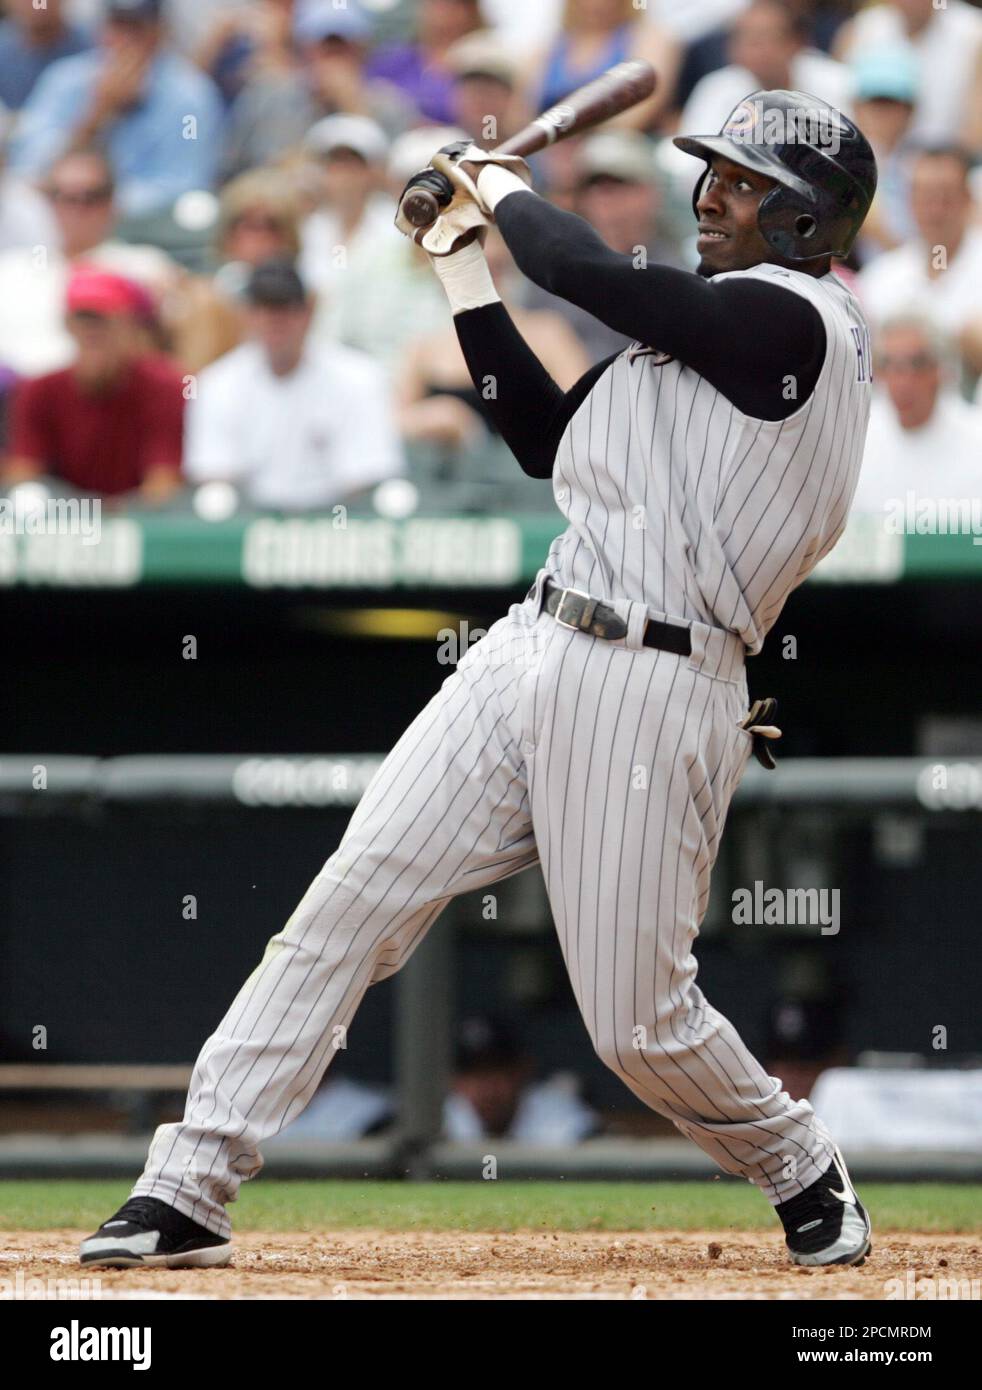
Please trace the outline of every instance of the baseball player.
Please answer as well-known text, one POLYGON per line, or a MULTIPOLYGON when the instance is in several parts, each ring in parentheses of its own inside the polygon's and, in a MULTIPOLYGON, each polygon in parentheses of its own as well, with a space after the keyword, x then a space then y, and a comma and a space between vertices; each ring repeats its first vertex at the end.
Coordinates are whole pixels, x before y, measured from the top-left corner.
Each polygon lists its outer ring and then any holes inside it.
POLYGON ((85 1265, 222 1265, 231 1257, 228 1204, 261 1166, 260 1146, 305 1108, 369 985, 398 971, 449 900, 540 863, 574 993, 596 1051, 635 1094, 698 1144, 727 1173, 744 1175, 776 1207, 795 1264, 860 1263, 870 1249, 870 1223, 830 1134, 806 1101, 792 1101, 698 988, 693 952, 728 807, 751 754, 777 733, 749 706, 744 658, 757 652, 789 596, 840 537, 858 476, 871 398, 869 336, 856 299, 832 271, 832 257, 848 253, 876 189, 875 159, 863 134, 840 113, 804 93, 767 90, 744 100, 717 135, 675 141, 706 163, 693 197, 701 264, 693 274, 612 252, 583 220, 537 197, 523 162, 463 145, 440 152, 456 186, 453 202, 422 237, 447 292, 471 375, 523 470, 551 480, 566 525, 530 590, 466 655, 390 752, 355 810, 344 836, 200 1053, 182 1122, 159 1127, 130 1200, 80 1248, 85 1265), (521 271, 634 341, 563 394, 526 345, 499 300, 482 253, 483 230, 493 218, 521 271))

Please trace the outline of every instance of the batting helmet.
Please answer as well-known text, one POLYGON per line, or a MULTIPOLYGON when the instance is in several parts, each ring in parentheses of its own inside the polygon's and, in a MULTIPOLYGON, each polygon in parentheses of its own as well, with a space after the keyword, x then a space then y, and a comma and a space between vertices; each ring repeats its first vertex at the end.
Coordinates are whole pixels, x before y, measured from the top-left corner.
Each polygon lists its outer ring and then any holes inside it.
MULTIPOLYGON (((831 255, 842 257, 848 253, 871 205, 877 180, 875 156, 867 140, 855 124, 834 107, 815 97, 797 91, 773 90, 753 92, 734 109, 718 135, 674 138, 675 146, 708 162, 718 155, 777 180, 777 187, 764 194, 758 209, 758 226, 767 243, 786 261, 803 262, 831 255)), ((706 174, 698 182, 692 199, 695 210, 706 174)))

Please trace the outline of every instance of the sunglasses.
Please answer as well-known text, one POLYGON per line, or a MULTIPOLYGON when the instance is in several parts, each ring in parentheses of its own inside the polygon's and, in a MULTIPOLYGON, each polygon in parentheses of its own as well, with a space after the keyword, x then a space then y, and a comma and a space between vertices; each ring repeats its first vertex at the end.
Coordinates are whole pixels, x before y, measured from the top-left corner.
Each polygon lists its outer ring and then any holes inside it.
POLYGON ((908 356, 892 355, 883 355, 876 359, 876 366, 880 371, 901 370, 924 372, 935 369, 938 365, 937 359, 928 353, 919 353, 908 356))
POLYGON ((87 189, 70 190, 50 187, 46 190, 47 196, 52 203, 70 206, 89 207, 100 205, 110 200, 112 196, 112 188, 104 185, 87 189))
POLYGON ((255 213, 245 213, 237 217, 233 218, 229 227, 234 230, 244 230, 256 232, 281 233, 282 229, 282 223, 272 216, 255 213))

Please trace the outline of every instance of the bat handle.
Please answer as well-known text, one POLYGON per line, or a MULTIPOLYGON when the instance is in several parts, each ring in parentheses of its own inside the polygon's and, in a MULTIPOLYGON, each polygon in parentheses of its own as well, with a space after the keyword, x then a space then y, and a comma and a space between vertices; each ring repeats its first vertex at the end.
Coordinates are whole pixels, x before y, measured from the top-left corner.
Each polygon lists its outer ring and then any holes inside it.
POLYGON ((408 193, 402 203, 402 213, 411 224, 416 227, 426 226, 435 220, 441 213, 441 207, 436 195, 425 189, 415 189, 408 193))

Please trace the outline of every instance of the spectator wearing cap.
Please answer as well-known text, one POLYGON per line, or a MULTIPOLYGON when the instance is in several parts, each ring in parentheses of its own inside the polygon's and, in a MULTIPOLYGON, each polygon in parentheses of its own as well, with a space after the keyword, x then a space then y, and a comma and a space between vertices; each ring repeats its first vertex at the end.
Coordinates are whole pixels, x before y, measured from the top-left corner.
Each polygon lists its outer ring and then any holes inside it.
POLYGON ((215 178, 223 115, 220 96, 210 79, 169 46, 161 12, 162 0, 109 0, 98 49, 54 62, 41 77, 22 111, 12 148, 12 166, 38 178, 63 151, 103 143, 116 171, 119 207, 125 216, 145 216, 167 209, 183 191, 211 188, 215 178))
POLYGON ((452 78, 452 122, 472 134, 475 143, 488 150, 506 139, 513 133, 512 121, 515 110, 514 94, 518 75, 518 64, 513 54, 493 32, 482 30, 467 35, 448 50, 445 61, 452 78))
POLYGON ((392 422, 388 387, 378 366, 368 358, 341 345, 310 342, 313 302, 299 274, 289 262, 271 261, 254 269, 246 289, 249 340, 202 371, 198 379, 196 396, 189 405, 184 457, 185 474, 194 482, 225 480, 239 487, 252 507, 290 512, 327 509, 339 503, 350 503, 368 488, 403 471, 403 459, 392 422))
POLYGON ((982 230, 969 182, 970 160, 961 149, 943 147, 919 151, 911 163, 910 203, 916 234, 894 250, 883 253, 867 265, 858 277, 858 293, 874 326, 901 311, 914 308, 935 320, 939 326, 958 341, 959 349, 972 373, 982 372, 982 345, 979 341, 978 324, 982 317, 982 230))
MULTIPOLYGON (((659 263, 680 267, 683 263, 677 247, 659 233, 659 216, 662 202, 661 181, 651 140, 639 132, 613 129, 595 132, 575 148, 572 209, 589 221, 609 246, 634 260, 639 265, 659 263)), ((596 320, 592 315, 534 285, 528 285, 521 299, 526 308, 548 309, 561 315, 577 335, 591 363, 597 363, 629 346, 630 340, 596 320)))
POLYGON ((231 107, 223 162, 226 177, 261 164, 273 164, 300 147, 307 131, 322 118, 335 113, 371 117, 390 135, 404 130, 412 115, 388 85, 374 81, 366 74, 365 63, 372 32, 371 20, 352 2, 338 7, 331 0, 298 0, 293 16, 294 63, 287 69, 260 70, 251 75, 231 107))
POLYGON ((78 265, 73 271, 66 292, 66 320, 77 349, 75 361, 67 368, 19 383, 14 394, 9 455, 3 474, 8 485, 42 475, 58 476, 80 492, 111 497, 131 495, 150 505, 165 501, 179 486, 184 395, 182 377, 167 359, 143 352, 137 323, 146 306, 143 292, 131 281, 98 267, 78 265))
POLYGON ((505 1021, 488 1015, 463 1019, 458 1030, 452 1088, 444 1106, 444 1134, 449 1140, 466 1143, 487 1138, 506 1138, 534 1145, 565 1145, 577 1143, 599 1132, 599 1116, 581 1099, 578 1079, 570 1073, 560 1073, 536 1082, 530 1058, 505 1021))
POLYGON ((246 329, 243 316, 241 293, 253 268, 272 258, 296 259, 300 252, 302 207, 294 179, 281 169, 258 168, 244 173, 227 183, 221 192, 213 255, 217 267, 211 275, 186 276, 178 290, 167 298, 167 318, 174 356, 187 371, 196 373, 243 342, 246 329))
POLYGON ((880 516, 887 523, 891 512, 906 516, 905 494, 933 498, 976 498, 982 497, 982 410, 963 401, 957 390, 958 358, 952 342, 930 319, 913 313, 902 313, 885 321, 877 334, 874 366, 877 388, 873 402, 862 467, 852 511, 880 516))
POLYGON ((42 6, 34 0, 8 0, 5 9, 6 16, 0 23, 0 103, 13 112, 23 106, 40 76, 53 62, 85 51, 92 45, 91 37, 85 29, 66 20, 61 0, 46 0, 42 6))
POLYGON ((447 63, 447 55, 454 45, 467 35, 484 27, 480 0, 418 0, 415 15, 415 31, 411 42, 381 46, 369 59, 368 70, 371 76, 385 82, 398 91, 404 103, 409 102, 419 122, 450 123, 455 119, 453 94, 454 76, 447 63))
POLYGON ((172 259, 155 246, 125 243, 113 235, 117 219, 113 170, 105 154, 97 149, 79 150, 58 157, 40 185, 52 220, 52 229, 39 256, 38 243, 0 253, 0 359, 24 375, 34 375, 66 366, 75 356, 76 344, 64 317, 64 298, 72 266, 82 262, 100 266, 145 286, 158 301, 169 294, 184 274, 172 259))
MULTIPOLYGON (((408 345, 396 383, 396 397, 400 430, 405 440, 426 442, 455 449, 465 448, 497 432, 482 397, 472 382, 454 327, 448 324, 435 332, 420 336, 408 345)), ((514 265, 499 234, 493 229, 485 244, 485 255, 496 286, 520 333, 554 381, 564 390, 570 390, 591 365, 573 329, 557 310, 562 301, 556 300, 547 309, 524 308, 516 304, 524 281, 514 265)))
POLYGON ((602 75, 609 67, 629 59, 644 59, 654 64, 659 81, 652 97, 616 117, 610 125, 643 131, 654 127, 671 104, 680 60, 679 45, 632 0, 565 0, 560 31, 547 48, 534 51, 524 66, 516 122, 520 124, 560 101, 578 87, 602 75))
POLYGON ((837 34, 836 52, 848 62, 855 62, 860 55, 907 45, 913 54, 918 74, 918 95, 910 135, 919 144, 965 144, 970 150, 979 148, 970 141, 981 132, 971 127, 977 124, 980 99, 977 86, 982 79, 982 13, 975 7, 958 0, 890 0, 861 9, 837 34))
POLYGON ((899 47, 860 54, 853 67, 856 97, 856 120, 875 152, 878 173, 876 197, 863 225, 858 248, 860 260, 865 262, 879 251, 893 249, 913 235, 915 229, 910 208, 909 170, 911 151, 909 136, 917 95, 917 69, 911 50, 899 47))
MULTIPOLYGON (((719 131, 733 109, 748 95, 759 90, 787 89, 810 94, 847 113, 853 109, 853 78, 847 66, 811 46, 809 20, 795 0, 755 0, 734 20, 728 42, 728 64, 702 78, 695 86, 682 111, 678 125, 679 135, 706 134, 719 131)), ((695 182, 693 157, 675 149, 666 155, 666 164, 682 178, 695 182)))
POLYGON ((384 190, 384 175, 389 143, 382 129, 368 117, 339 114, 323 118, 305 135, 304 148, 312 169, 311 185, 316 206, 303 222, 300 268, 304 279, 318 297, 320 307, 336 322, 338 300, 343 293, 344 278, 352 268, 372 266, 382 246, 390 240, 397 207, 384 190))
MULTIPOLYGON (((407 238, 380 234, 369 261, 360 256, 332 285, 330 302, 319 306, 314 329, 318 339, 338 340, 371 356, 382 366, 391 381, 401 369, 409 342, 451 323, 446 298, 431 269, 427 253, 407 238)), ((435 150, 467 136, 460 128, 428 126, 403 133, 390 148, 385 187, 393 203, 411 176, 427 165, 435 150)))

